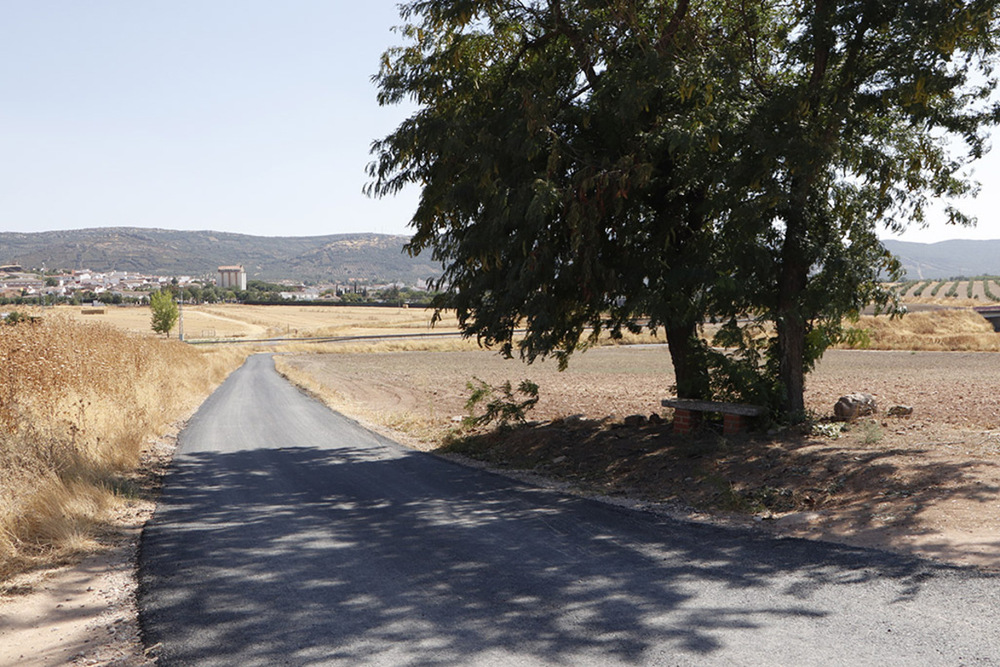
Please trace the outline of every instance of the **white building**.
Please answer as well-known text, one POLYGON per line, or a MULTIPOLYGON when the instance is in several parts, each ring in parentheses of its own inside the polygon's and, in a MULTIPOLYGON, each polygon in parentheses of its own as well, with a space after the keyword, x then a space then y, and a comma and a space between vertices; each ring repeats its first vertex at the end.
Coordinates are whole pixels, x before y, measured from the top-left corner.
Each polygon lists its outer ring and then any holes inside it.
POLYGON ((246 290, 247 280, 245 271, 243 265, 235 265, 233 266, 219 266, 218 271, 219 276, 218 287, 236 290, 246 290))

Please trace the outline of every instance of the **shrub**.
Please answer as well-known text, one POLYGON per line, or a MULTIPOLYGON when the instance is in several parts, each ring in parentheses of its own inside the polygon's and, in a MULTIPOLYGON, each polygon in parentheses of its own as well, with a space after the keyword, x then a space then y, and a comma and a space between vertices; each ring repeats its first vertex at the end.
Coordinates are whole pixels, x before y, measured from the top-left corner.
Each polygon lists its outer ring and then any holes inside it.
POLYGON ((933 281, 927 280, 929 281, 924 281, 921 285, 916 288, 913 293, 913 297, 921 297, 924 291, 931 285, 933 281))
POLYGON ((526 413, 534 407, 538 400, 538 385, 528 380, 522 380, 516 391, 526 398, 520 400, 515 397, 510 381, 494 387, 474 376, 472 381, 468 382, 466 386, 471 393, 465 405, 470 415, 463 420, 467 426, 484 426, 497 421, 501 428, 506 428, 512 420, 522 423, 526 421, 526 413), (485 404, 485 412, 478 416, 473 415, 479 404, 485 404))

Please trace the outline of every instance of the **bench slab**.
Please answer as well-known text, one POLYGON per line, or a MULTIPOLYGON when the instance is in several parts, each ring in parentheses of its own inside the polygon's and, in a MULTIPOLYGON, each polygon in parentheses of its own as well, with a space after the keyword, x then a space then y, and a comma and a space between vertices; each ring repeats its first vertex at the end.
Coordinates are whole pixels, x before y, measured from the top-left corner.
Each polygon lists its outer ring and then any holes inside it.
POLYGON ((733 414, 742 416, 753 417, 764 415, 767 411, 765 407, 752 405, 689 399, 665 399, 660 402, 664 407, 668 407, 696 412, 710 412, 726 414, 733 414))

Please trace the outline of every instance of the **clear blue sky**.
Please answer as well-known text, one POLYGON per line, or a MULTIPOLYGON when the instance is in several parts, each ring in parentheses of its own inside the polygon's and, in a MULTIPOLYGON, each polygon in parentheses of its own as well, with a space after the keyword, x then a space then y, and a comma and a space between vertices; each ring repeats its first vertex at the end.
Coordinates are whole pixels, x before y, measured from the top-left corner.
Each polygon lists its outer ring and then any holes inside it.
MULTIPOLYGON (((416 201, 416 190, 388 199, 372 200, 362 195, 371 142, 392 130, 410 109, 378 107, 370 77, 377 71, 380 54, 399 39, 389 29, 400 23, 395 0, 283 0, 0 0, 0 231, 36 231, 104 226, 136 226, 298 236, 356 232, 404 233, 416 201)), ((904 240, 932 241, 947 238, 1000 238, 999 153, 978 168, 985 192, 968 210, 981 218, 978 230, 961 231, 934 224, 929 231, 906 234, 904 240)))

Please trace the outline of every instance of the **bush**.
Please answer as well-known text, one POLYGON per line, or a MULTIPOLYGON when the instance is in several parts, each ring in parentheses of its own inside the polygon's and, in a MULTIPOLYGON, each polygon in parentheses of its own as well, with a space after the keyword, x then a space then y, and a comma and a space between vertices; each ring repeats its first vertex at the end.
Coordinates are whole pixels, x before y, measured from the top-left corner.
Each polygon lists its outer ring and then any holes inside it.
POLYGON ((465 386, 471 392, 465 406, 470 412, 463 422, 468 426, 484 426, 497 421, 501 428, 507 428, 512 420, 521 423, 526 422, 526 413, 534 407, 538 400, 538 385, 528 380, 522 380, 516 391, 526 397, 522 400, 515 398, 510 381, 506 381, 503 385, 493 386, 476 377, 465 386), (474 415, 476 408, 485 402, 485 412, 479 416, 474 415))

